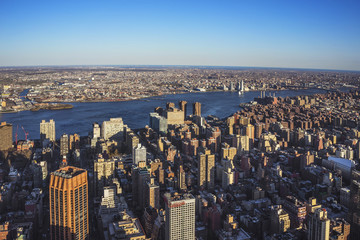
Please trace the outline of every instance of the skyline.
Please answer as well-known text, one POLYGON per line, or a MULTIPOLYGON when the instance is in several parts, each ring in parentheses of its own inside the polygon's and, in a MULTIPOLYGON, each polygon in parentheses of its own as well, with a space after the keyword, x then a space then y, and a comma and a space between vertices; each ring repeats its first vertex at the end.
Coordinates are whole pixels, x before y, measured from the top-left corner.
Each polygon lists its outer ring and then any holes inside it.
POLYGON ((4 1, 0 3, 0 30, 3 36, 0 40, 0 66, 109 65, 152 65, 219 66, 343 70, 360 71, 360 17, 355 11, 360 8, 360 3, 354 1, 330 2, 321 1, 314 3, 309 1, 292 3, 281 1, 270 3, 265 1, 247 2, 240 2, 229 1, 225 4, 205 1, 193 3, 187 1, 179 3, 134 1, 126 2, 106 1, 106 4, 90 1, 64 2, 58 3, 39 1, 36 4, 24 1, 11 2, 4 1))

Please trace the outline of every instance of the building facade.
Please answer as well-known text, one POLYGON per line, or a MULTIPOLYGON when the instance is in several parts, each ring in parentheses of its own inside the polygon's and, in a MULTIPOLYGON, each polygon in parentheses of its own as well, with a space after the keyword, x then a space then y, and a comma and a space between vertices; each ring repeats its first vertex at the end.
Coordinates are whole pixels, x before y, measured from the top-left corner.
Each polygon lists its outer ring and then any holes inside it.
POLYGON ((0 125, 0 140, 1 138, 0 145, 0 151, 7 150, 12 147, 12 125, 5 122, 2 122, 0 125))
POLYGON ((195 240, 195 198, 190 194, 180 194, 180 195, 176 193, 172 195, 169 192, 164 195, 165 199, 165 209, 166 213, 165 232, 165 239, 170 240, 176 240, 180 239, 195 240))
POLYGON ((52 240, 57 240, 64 239, 62 240, 88 239, 89 231, 88 206, 88 187, 87 170, 69 166, 57 170, 51 173, 49 186, 50 226, 50 235, 52 240))
POLYGON ((46 140, 44 139, 49 139, 50 141, 54 141, 56 140, 55 129, 55 122, 52 118, 49 122, 46 122, 44 119, 40 124, 40 137, 41 141, 46 140))

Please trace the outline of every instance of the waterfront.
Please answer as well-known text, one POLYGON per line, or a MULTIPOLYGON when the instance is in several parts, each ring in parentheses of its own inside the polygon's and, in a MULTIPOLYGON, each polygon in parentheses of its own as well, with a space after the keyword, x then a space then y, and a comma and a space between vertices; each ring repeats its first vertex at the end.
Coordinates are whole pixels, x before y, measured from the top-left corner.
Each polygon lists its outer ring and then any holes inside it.
MULTIPOLYGON (((58 110, 53 111, 49 110, 40 110, 35 112, 29 111, 25 111, 14 113, 0 114, 0 122, 4 121, 13 124, 14 135, 19 124, 18 139, 24 139, 24 133, 21 128, 22 125, 29 134, 29 138, 34 139, 39 139, 39 125, 42 119, 48 120, 53 118, 56 123, 56 135, 58 139, 64 133, 70 134, 77 133, 85 137, 92 128, 92 123, 96 122, 101 123, 105 120, 115 117, 122 117, 125 124, 134 129, 143 127, 149 123, 149 113, 154 111, 154 108, 160 106, 165 108, 166 102, 174 102, 177 107, 180 100, 184 100, 188 102, 187 113, 188 115, 192 113, 192 103, 197 102, 201 102, 202 106, 202 116, 214 115, 221 118, 226 117, 240 109, 239 104, 252 101, 256 97, 260 96, 260 91, 251 91, 239 96, 237 92, 201 92, 182 94, 160 96, 137 100, 121 102, 107 102, 85 103, 72 103, 74 109, 58 110)), ((293 90, 275 91, 267 92, 281 97, 303 95, 309 95, 319 93, 325 93, 325 90, 317 89, 307 89, 305 90, 293 90)))

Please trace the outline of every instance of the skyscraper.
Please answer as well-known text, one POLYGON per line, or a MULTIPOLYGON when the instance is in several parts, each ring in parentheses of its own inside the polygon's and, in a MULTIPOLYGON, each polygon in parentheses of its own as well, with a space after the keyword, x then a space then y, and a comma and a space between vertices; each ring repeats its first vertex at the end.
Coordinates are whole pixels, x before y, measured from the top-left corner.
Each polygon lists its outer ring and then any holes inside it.
POLYGON ((133 166, 131 175, 132 177, 132 190, 133 202, 134 206, 136 206, 140 208, 142 208, 146 207, 147 200, 146 199, 146 190, 145 190, 147 185, 146 183, 150 181, 150 173, 146 167, 145 168, 145 164, 141 164, 138 166, 133 166))
POLYGON ((7 150, 12 147, 12 125, 5 122, 2 122, 0 126, 0 151, 5 150, 7 150))
POLYGON ((184 112, 184 118, 186 118, 187 114, 186 107, 187 109, 187 102, 185 101, 179 101, 179 106, 180 110, 184 112))
POLYGON ((193 105, 193 115, 196 116, 201 116, 201 103, 197 102, 196 101, 193 105))
POLYGON ((166 221, 165 224, 165 239, 170 240, 176 240, 180 239, 193 240, 195 239, 195 198, 190 194, 179 194, 175 193, 172 195, 169 193, 164 194, 165 200, 166 221))
POLYGON ((50 216, 50 235, 52 240, 68 239, 72 240, 79 239, 87 239, 89 234, 88 205, 88 186, 87 171, 76 167, 68 166, 51 173, 49 186, 50 216))
POLYGON ((42 142, 45 139, 49 139, 50 141, 54 141, 56 140, 55 129, 55 122, 52 118, 49 122, 46 122, 44 119, 40 124, 40 138, 42 142))
POLYGON ((350 220, 351 227, 350 236, 351 234, 351 239, 359 239, 360 237, 360 171, 358 171, 354 169, 351 173, 350 197, 349 220, 350 220))
POLYGON ((210 153, 210 150, 205 150, 205 153, 199 153, 198 156, 198 172, 199 170, 198 177, 198 184, 200 188, 207 188, 205 189, 213 188, 215 183, 215 155, 210 153))
POLYGON ((67 155, 69 151, 69 138, 67 134, 63 134, 60 139, 60 154, 63 155, 67 155))
POLYGON ((326 209, 321 208, 317 208, 319 209, 316 209, 314 214, 309 218, 308 233, 308 240, 329 240, 330 234, 330 221, 327 217, 327 213, 326 209))

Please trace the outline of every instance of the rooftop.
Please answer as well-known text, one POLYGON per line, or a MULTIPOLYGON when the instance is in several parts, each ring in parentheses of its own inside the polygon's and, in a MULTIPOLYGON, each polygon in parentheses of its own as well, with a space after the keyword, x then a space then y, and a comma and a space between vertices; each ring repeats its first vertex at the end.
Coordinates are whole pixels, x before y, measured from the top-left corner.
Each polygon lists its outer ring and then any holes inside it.
POLYGON ((86 170, 78 168, 72 166, 69 166, 59 169, 52 173, 53 175, 65 178, 71 178, 76 176, 84 172, 86 172, 86 170))

